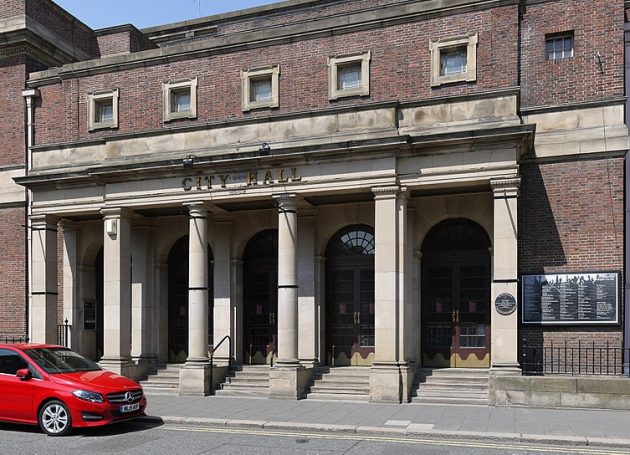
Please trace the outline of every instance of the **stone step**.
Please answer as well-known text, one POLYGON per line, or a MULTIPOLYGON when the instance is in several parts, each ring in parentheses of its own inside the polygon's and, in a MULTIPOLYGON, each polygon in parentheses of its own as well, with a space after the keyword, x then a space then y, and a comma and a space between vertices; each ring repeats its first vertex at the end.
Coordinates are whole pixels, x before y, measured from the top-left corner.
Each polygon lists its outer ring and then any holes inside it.
POLYGON ((173 378, 179 378, 179 370, 172 370, 168 371, 157 371, 159 372, 149 374, 147 377, 173 378))
POLYGON ((160 395, 177 396, 179 392, 179 388, 163 388, 157 387, 153 388, 154 387, 150 388, 144 389, 145 394, 149 396, 154 395, 160 395))
POLYGON ((370 390, 369 386, 365 387, 356 387, 347 384, 338 386, 322 385, 318 384, 310 387, 311 393, 320 393, 337 394, 360 395, 370 395, 370 390))
POLYGON ((358 402, 369 402, 370 397, 369 394, 357 394, 335 393, 328 393, 312 392, 307 395, 307 399, 312 400, 334 401, 339 402, 339 401, 358 402))
POLYGON ((235 377, 248 379, 252 379, 254 380, 262 378, 269 378, 269 371, 263 372, 251 372, 247 371, 249 372, 230 372, 225 376, 228 378, 233 378, 235 377))
POLYGON ((179 381, 171 381, 161 380, 157 378, 150 378, 149 380, 140 382, 143 388, 148 387, 179 387, 179 381))
POLYGON ((488 378, 479 377, 461 376, 463 377, 445 376, 438 377, 430 376, 424 377, 416 378, 417 382, 421 384, 439 383, 440 384, 488 384, 489 380, 488 378))
POLYGON ((417 372, 417 376, 468 376, 485 377, 489 377, 489 369, 462 368, 437 368, 433 369, 427 368, 420 368, 417 372))
POLYGON ((421 383, 420 386, 423 391, 430 388, 439 390, 441 389, 448 390, 489 390, 488 382, 473 383, 453 382, 427 382, 425 383, 421 383))
POLYGON ((250 377, 244 378, 239 375, 234 377, 226 377, 225 384, 264 384, 269 385, 269 376, 263 377, 250 377))
POLYGON ((269 386, 268 382, 253 383, 249 382, 245 382, 241 383, 223 383, 221 389, 237 389, 241 388, 246 389, 255 389, 268 388, 269 386))
POLYGON ((426 389, 422 388, 417 391, 417 396, 433 396, 456 397, 468 397, 468 396, 476 398, 483 397, 488 397, 488 390, 472 390, 450 389, 426 389))
POLYGON ((320 367, 316 369, 315 374, 317 376, 332 376, 355 377, 369 377, 370 373, 370 368, 366 367, 336 367, 324 368, 320 367))

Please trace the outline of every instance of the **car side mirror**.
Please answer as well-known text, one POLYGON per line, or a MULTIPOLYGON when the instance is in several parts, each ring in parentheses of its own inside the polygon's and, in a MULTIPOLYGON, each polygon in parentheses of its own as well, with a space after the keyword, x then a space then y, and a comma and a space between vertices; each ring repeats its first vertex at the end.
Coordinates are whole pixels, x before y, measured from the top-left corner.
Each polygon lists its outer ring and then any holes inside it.
POLYGON ((33 377, 32 376, 28 368, 24 368, 22 369, 18 369, 16 373, 16 376, 22 380, 29 380, 33 377))

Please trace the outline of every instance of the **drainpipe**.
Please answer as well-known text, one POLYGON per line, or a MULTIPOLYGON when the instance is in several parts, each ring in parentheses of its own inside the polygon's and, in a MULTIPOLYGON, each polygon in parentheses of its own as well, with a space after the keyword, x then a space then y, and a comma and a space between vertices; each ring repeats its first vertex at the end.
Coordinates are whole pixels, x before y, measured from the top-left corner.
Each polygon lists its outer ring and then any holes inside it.
MULTIPOLYGON (((32 269, 31 265, 32 237, 31 221, 32 205, 32 192, 27 187, 26 192, 26 218, 25 222, 26 230, 26 253, 25 264, 27 271, 26 296, 27 300, 26 314, 27 330, 27 334, 30 340, 32 337, 31 316, 32 308, 32 269)), ((29 175, 32 167, 32 148, 34 144, 33 105, 33 100, 41 95, 38 89, 29 89, 21 91, 26 103, 26 148, 25 152, 26 164, 25 175, 29 175)))

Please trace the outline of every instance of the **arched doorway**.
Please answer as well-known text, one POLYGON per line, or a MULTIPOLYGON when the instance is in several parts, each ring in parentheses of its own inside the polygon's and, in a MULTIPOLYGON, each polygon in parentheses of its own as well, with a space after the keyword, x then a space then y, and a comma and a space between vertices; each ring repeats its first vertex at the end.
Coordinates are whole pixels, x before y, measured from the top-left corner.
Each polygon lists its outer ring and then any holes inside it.
MULTIPOLYGON (((189 264, 189 236, 184 236, 177 241, 170 250, 168 258, 168 332, 169 362, 178 363, 185 362, 188 355, 188 292, 189 284, 188 280, 189 264)), ((212 345, 213 323, 213 252, 208 244, 208 345, 212 345)))
POLYGON ((422 282, 421 286, 422 300, 422 361, 424 366, 439 367, 482 368, 490 366, 490 241, 488 235, 481 226, 467 219, 454 219, 438 223, 426 236, 422 246, 422 282))
POLYGON ((259 232, 250 239, 243 254, 244 268, 243 284, 244 288, 244 332, 243 342, 245 363, 264 364, 269 363, 276 350, 277 328, 277 279, 278 257, 278 231, 270 229, 259 232))
POLYGON ((375 319, 374 296, 374 259, 375 241, 373 229, 366 225, 353 225, 338 231, 329 242, 326 251, 326 333, 327 361, 329 366, 363 365, 367 366, 373 364, 374 350, 374 325, 375 319))

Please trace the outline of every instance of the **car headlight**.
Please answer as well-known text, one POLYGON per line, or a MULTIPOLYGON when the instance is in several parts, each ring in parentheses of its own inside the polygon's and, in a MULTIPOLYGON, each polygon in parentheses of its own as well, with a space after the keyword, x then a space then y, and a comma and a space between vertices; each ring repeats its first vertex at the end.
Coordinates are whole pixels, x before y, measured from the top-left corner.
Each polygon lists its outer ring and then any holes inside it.
POLYGON ((81 390, 75 390, 71 393, 76 397, 83 400, 95 403, 103 403, 103 397, 101 394, 93 392, 81 390))

